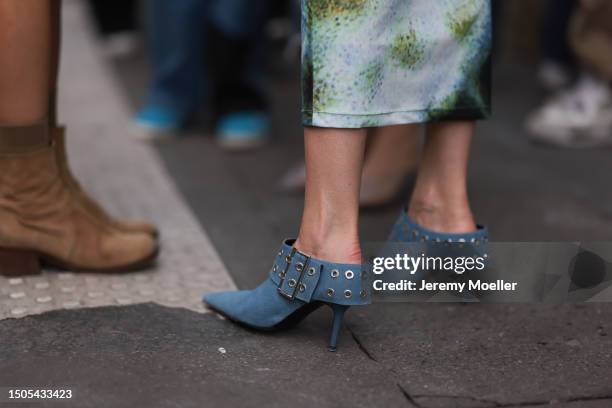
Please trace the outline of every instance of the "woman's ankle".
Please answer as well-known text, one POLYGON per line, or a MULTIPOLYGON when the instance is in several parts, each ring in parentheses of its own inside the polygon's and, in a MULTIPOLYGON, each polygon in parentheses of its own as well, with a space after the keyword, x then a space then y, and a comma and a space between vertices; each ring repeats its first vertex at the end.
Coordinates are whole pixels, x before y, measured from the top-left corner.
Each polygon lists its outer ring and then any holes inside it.
POLYGON ((416 200, 412 200, 407 211, 409 217, 418 224, 427 229, 438 232, 451 233, 467 233, 476 231, 477 227, 474 220, 471 210, 467 202, 453 204, 447 203, 435 203, 416 200))
POLYGON ((357 264, 362 263, 362 255, 358 237, 354 234, 312 234, 301 232, 294 245, 297 250, 311 257, 330 262, 338 263, 357 264))

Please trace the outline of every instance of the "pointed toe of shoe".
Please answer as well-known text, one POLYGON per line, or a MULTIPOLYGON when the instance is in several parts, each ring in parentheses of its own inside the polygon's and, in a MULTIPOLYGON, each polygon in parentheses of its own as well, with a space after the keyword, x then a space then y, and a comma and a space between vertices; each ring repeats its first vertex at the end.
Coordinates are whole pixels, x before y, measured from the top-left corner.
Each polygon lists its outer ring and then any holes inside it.
POLYGON ((271 329, 280 322, 304 304, 298 301, 291 302, 278 295, 276 286, 269 278, 254 290, 221 292, 208 294, 204 296, 203 301, 212 309, 233 321, 258 329, 271 329))
POLYGON ((209 308, 222 315, 234 321, 253 326, 259 326, 261 323, 253 317, 254 313, 245 305, 252 303, 251 294, 254 291, 227 291, 225 292, 221 292, 208 294, 203 297, 203 301, 209 308))
POLYGON ((208 294, 203 297, 203 302, 209 307, 225 315, 230 315, 236 306, 240 304, 240 298, 242 298, 242 291, 230 291, 226 292, 222 292, 212 293, 208 294))

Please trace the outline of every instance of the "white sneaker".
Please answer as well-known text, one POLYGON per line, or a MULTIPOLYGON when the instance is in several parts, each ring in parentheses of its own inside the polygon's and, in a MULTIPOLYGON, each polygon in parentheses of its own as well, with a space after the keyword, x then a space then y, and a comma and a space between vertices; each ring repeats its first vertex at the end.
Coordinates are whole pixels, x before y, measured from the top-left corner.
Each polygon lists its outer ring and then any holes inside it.
POLYGON ((585 148, 612 145, 612 93, 607 82, 584 74, 573 87, 553 98, 529 116, 526 122, 526 128, 531 135, 533 141, 564 147, 577 148, 585 148))

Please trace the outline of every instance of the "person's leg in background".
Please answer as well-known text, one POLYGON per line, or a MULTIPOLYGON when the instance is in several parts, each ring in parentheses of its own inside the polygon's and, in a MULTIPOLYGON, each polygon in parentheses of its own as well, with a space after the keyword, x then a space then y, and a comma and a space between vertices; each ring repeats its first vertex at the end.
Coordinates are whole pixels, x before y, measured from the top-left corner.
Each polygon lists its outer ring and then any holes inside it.
POLYGON ((204 78, 207 67, 204 62, 204 56, 206 43, 205 38, 207 27, 207 11, 210 6, 210 0, 151 0, 146 3, 147 26, 152 74, 146 102, 136 116, 135 121, 139 129, 137 136, 148 138, 175 131, 182 127, 199 106, 204 92, 204 78))
POLYGON ((581 2, 574 8, 569 31, 563 35, 567 37, 579 71, 578 77, 574 84, 545 102, 528 115, 525 126, 534 142, 568 148, 585 148, 606 147, 612 145, 612 61, 610 57, 612 50, 612 5, 608 2, 581 2))
POLYGON ((415 172, 419 161, 420 149, 418 137, 419 125, 412 125, 390 126, 373 129, 368 138, 368 143, 362 177, 360 196, 360 206, 365 207, 374 207, 384 205, 394 200, 405 186, 409 175, 415 172))
POLYGON ((269 130, 269 121, 262 81, 263 41, 263 28, 264 22, 269 13, 269 1, 265 0, 254 3, 244 0, 221 0, 212 2, 210 17, 211 25, 220 37, 211 50, 216 52, 214 58, 214 72, 213 108, 216 121, 216 138, 220 146, 233 150, 242 150, 261 146, 268 140, 269 130))
POLYGON ((128 55, 136 49, 137 43, 136 33, 137 19, 137 0, 89 0, 89 4, 101 39, 105 55, 111 57, 119 57, 128 55))
POLYGON ((0 274, 20 274, 35 273, 40 270, 39 257, 63 269, 78 270, 119 271, 148 265, 157 253, 157 244, 150 235, 139 233, 121 233, 93 219, 66 185, 57 162, 57 155, 49 133, 48 113, 50 91, 55 88, 56 66, 57 58, 52 62, 52 32, 57 32, 58 3, 47 0, 4 0, 0 5, 0 117, 0 274))
POLYGON ((539 68, 538 77, 542 85, 546 88, 552 90, 557 90, 569 84, 573 75, 574 67, 574 59, 569 42, 568 35, 571 17, 577 5, 577 0, 547 0, 542 25, 541 39, 542 61, 539 68))

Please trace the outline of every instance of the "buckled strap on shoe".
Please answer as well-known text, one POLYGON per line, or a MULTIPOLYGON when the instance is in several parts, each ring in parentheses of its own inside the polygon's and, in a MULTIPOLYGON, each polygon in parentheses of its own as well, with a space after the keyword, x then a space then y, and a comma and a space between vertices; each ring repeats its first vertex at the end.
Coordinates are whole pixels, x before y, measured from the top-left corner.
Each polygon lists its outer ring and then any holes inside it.
POLYGON ((316 259, 301 253, 292 247, 294 240, 286 240, 281 247, 274 262, 270 277, 277 287, 278 294, 290 300, 297 299, 307 303, 314 301, 320 301, 345 305, 361 305, 370 303, 370 295, 365 272, 360 264, 337 264, 316 259))
POLYGON ((50 141, 47 120, 45 119, 39 122, 27 125, 0 125, 0 154, 21 154, 35 151, 46 147, 50 145, 50 141))

